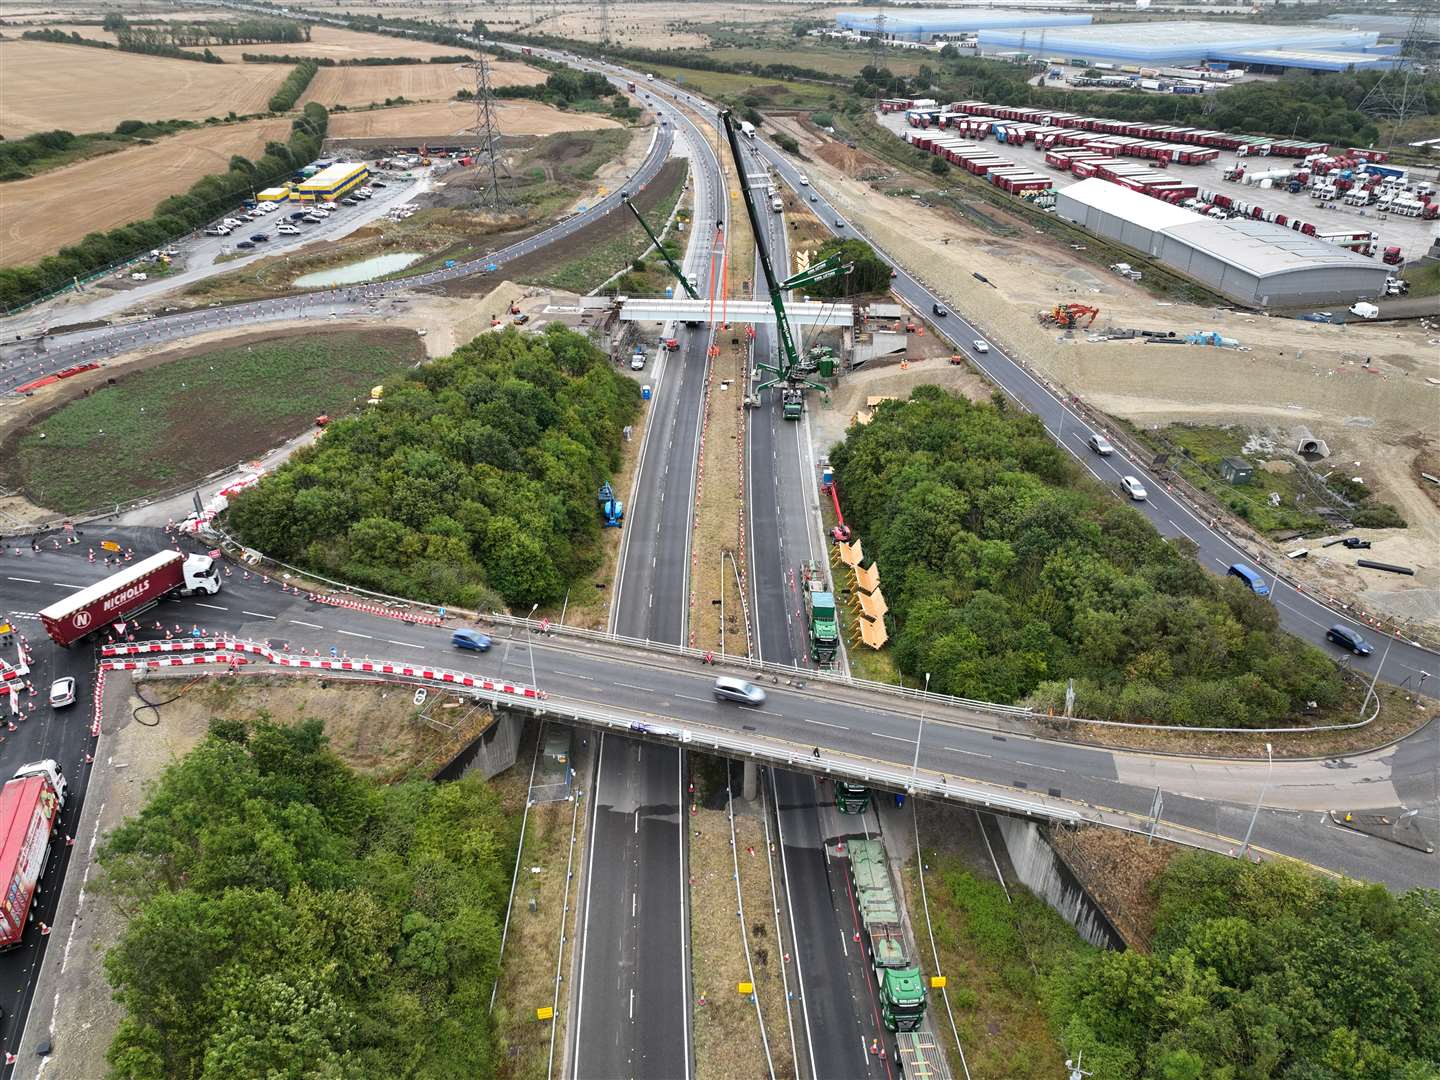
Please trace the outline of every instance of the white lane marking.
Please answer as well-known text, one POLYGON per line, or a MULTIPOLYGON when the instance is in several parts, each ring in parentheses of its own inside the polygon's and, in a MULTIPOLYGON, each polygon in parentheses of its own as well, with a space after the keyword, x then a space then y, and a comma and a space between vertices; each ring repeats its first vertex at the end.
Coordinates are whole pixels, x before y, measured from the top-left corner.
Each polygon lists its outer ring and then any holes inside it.
POLYGON ((638 809, 634 811, 633 818, 633 832, 638 835, 638 809))
POLYGON ((916 741, 905 738, 876 732, 871 732, 871 736, 887 739, 894 741, 899 741, 908 743, 916 741))
POLYGON ((371 635, 364 634, 342 630, 336 630, 337 633, 348 636, 352 636, 360 638, 371 639, 371 635))
POLYGON ((563 671, 557 669, 554 673, 558 676, 563 676, 569 678, 573 678, 588 681, 594 681, 593 677, 581 675, 580 674, 563 671))
POLYGON ((708 702, 710 699, 704 697, 700 697, 676 693, 672 696, 682 699, 699 702, 708 702))
POLYGON ((386 639, 387 643, 399 646, 423 650, 425 647, 422 645, 390 639, 386 639))
POLYGON ((847 726, 806 718, 805 717, 804 722, 820 726, 842 730, 850 730, 847 726))
POLYGON ((959 753, 982 758, 991 758, 993 755, 947 746, 943 748, 951 752, 959 753))
POLYGON ((632 684, 621 683, 617 682, 612 685, 647 692, 651 692, 652 688, 645 686, 639 686, 632 684))
POLYGON ((300 620, 292 620, 289 621, 293 624, 319 629, 322 628, 320 624, 316 624, 300 620))
POLYGON ((1040 769, 1050 771, 1064 772, 1065 770, 1054 767, 1040 765, 1025 761, 1017 760, 1015 764, 1029 768, 1040 769))
POLYGON ((276 619, 276 616, 260 613, 242 609, 242 614, 250 615, 256 617, 272 620, 276 619))
POLYGON ((779 718, 783 718, 784 714, 768 710, 760 709, 755 710, 761 714, 773 716, 779 718))
POLYGON ((26 583, 34 583, 36 584, 41 583, 39 579, 34 579, 10 576, 7 580, 26 583))
POLYGON ((85 586, 75 585, 67 583, 55 582, 50 583, 56 587, 60 587, 70 589, 80 589, 85 586))
POLYGON ((196 606, 202 607, 214 610, 225 611, 229 611, 228 607, 210 604, 196 601, 196 606))

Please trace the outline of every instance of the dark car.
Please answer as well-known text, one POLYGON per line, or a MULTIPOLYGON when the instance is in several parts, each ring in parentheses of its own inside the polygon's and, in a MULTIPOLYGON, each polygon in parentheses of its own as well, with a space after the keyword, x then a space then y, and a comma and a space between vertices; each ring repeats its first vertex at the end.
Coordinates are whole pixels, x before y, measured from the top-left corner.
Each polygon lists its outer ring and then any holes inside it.
POLYGON ((1371 541, 1356 537, 1345 537, 1342 542, 1344 547, 1351 550, 1362 549, 1370 549, 1372 545, 1371 541))
POLYGON ((265 233, 258 233, 253 235, 248 239, 255 243, 263 243, 268 241, 270 237, 265 233))
POLYGON ((453 631, 451 641, 453 646, 457 648, 484 652, 489 651, 492 645, 492 641, 490 637, 476 630, 464 628, 453 631))
POLYGON ((298 221, 304 219, 307 215, 308 212, 304 211, 289 214, 289 220, 294 221, 298 221))
POLYGON ((1326 633, 1326 639, 1359 656, 1367 656, 1373 653, 1373 647, 1359 632, 1342 624, 1338 624, 1328 629, 1326 633))
POLYGON ((371 186, 375 188, 384 188, 388 186, 380 181, 376 180, 371 182, 371 186))
POLYGON ((255 248, 255 244, 247 240, 245 241, 241 241, 236 244, 236 249, 244 249, 246 250, 255 248))
POLYGON ((932 304, 932 312, 937 317, 945 317, 947 314, 946 310, 941 307, 937 302, 936 304, 932 304))

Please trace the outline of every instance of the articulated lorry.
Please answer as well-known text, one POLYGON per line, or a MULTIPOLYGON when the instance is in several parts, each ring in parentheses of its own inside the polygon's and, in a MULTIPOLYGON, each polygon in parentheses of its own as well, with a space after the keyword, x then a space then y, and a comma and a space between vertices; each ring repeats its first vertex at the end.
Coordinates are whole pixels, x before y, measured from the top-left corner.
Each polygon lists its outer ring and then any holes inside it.
POLYGON ((48 858, 52 839, 66 800, 67 783, 56 760, 48 759, 21 766, 0 791, 0 871, 7 886, 0 900, 0 951, 17 948, 32 917, 31 907, 48 858))
POLYGON ((46 629, 57 644, 66 647, 114 623, 129 619, 148 609, 172 593, 213 595, 221 589, 219 568, 213 558, 170 550, 157 553, 52 604, 38 613, 46 629))
POLYGON ((927 995, 920 969, 909 957, 901 916, 883 844, 877 840, 853 839, 848 842, 851 877, 860 918, 878 987, 882 1020, 888 1029, 895 1032, 915 1031, 923 1024, 927 995))

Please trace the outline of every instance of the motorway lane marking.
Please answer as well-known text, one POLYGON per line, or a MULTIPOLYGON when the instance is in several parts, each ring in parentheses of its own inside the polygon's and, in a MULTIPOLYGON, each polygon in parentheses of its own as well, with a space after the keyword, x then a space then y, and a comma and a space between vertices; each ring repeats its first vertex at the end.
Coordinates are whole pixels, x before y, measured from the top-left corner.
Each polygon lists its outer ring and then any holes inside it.
POLYGON ((909 743, 916 741, 901 737, 875 732, 871 732, 871 736, 909 743))
POLYGON ((364 634, 342 630, 337 630, 336 632, 343 635, 357 637, 359 638, 372 639, 371 635, 364 634))
POLYGON ((319 624, 317 624, 300 620, 293 620, 288 620, 293 624, 319 629, 324 628, 319 624))
POLYGON ((277 618, 276 616, 260 613, 242 609, 242 614, 250 615, 256 617, 273 620, 277 618))
POLYGON ((779 718, 784 718, 784 714, 762 709, 757 709, 756 712, 766 715, 773 716, 779 718))
POLYGON ((12 576, 7 578, 7 580, 26 583, 41 583, 39 579, 32 579, 20 577, 14 577, 12 576))
POLYGON ((229 611, 228 607, 210 604, 196 601, 194 605, 214 610, 225 611, 229 611))
POLYGON ((51 585, 57 587, 72 589, 78 589, 83 588, 83 586, 66 583, 56 582, 52 582, 51 585))
POLYGON ((682 699, 699 702, 707 702, 711 699, 676 693, 672 696, 682 699))
POLYGON ((1016 760, 1015 764, 1029 768, 1041 769, 1051 771, 1063 772, 1067 770, 1046 766, 1019 760, 1016 760))
POLYGON ((982 753, 948 746, 943 747, 948 751, 989 759, 992 755, 982 753))
POLYGON ((386 639, 387 643, 396 645, 398 646, 407 647, 424 650, 425 646, 417 644, 390 639, 386 639))
POLYGON ((850 730, 848 727, 836 724, 807 718, 805 717, 804 722, 816 725, 823 726, 840 730, 850 730))
POLYGON ((638 686, 633 684, 617 683, 611 684, 613 685, 646 692, 650 692, 652 688, 645 686, 638 686))
POLYGON ((563 671, 556 669, 555 675, 570 678, 580 679, 586 681, 594 681, 593 677, 581 675, 580 674, 563 671))

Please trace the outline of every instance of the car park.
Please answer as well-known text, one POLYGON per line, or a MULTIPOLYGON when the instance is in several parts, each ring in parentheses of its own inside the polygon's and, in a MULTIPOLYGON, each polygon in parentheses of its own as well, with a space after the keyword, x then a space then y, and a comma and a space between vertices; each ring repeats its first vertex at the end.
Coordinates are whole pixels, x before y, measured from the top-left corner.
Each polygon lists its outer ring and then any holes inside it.
POLYGON ((1134 501, 1146 501, 1148 493, 1142 484, 1135 476, 1123 476, 1120 482, 1121 489, 1134 501))
POLYGON ((714 687, 714 693, 717 699, 723 701, 732 701, 745 705, 759 707, 766 703, 766 694, 763 689, 745 680, 730 676, 717 677, 714 687))
POLYGON ((1109 456, 1115 453, 1113 445, 1104 436, 1097 434, 1093 434, 1088 441, 1089 448, 1094 452, 1102 456, 1109 456))
POLYGON ((1357 631, 1342 624, 1337 624, 1326 630, 1326 639, 1359 656, 1367 656, 1373 654, 1373 646, 1357 631))
POLYGON ((63 677, 53 682, 50 691, 49 700, 52 708, 60 708, 73 704, 76 699, 76 680, 72 677, 63 677))
POLYGON ((487 635, 471 628, 460 628, 452 632, 451 645, 460 649, 484 652, 488 651, 492 646, 492 639, 487 635))
POLYGON ((972 347, 976 353, 985 354, 989 353, 989 348, 988 343, 980 339, 975 339, 972 343, 972 347))

